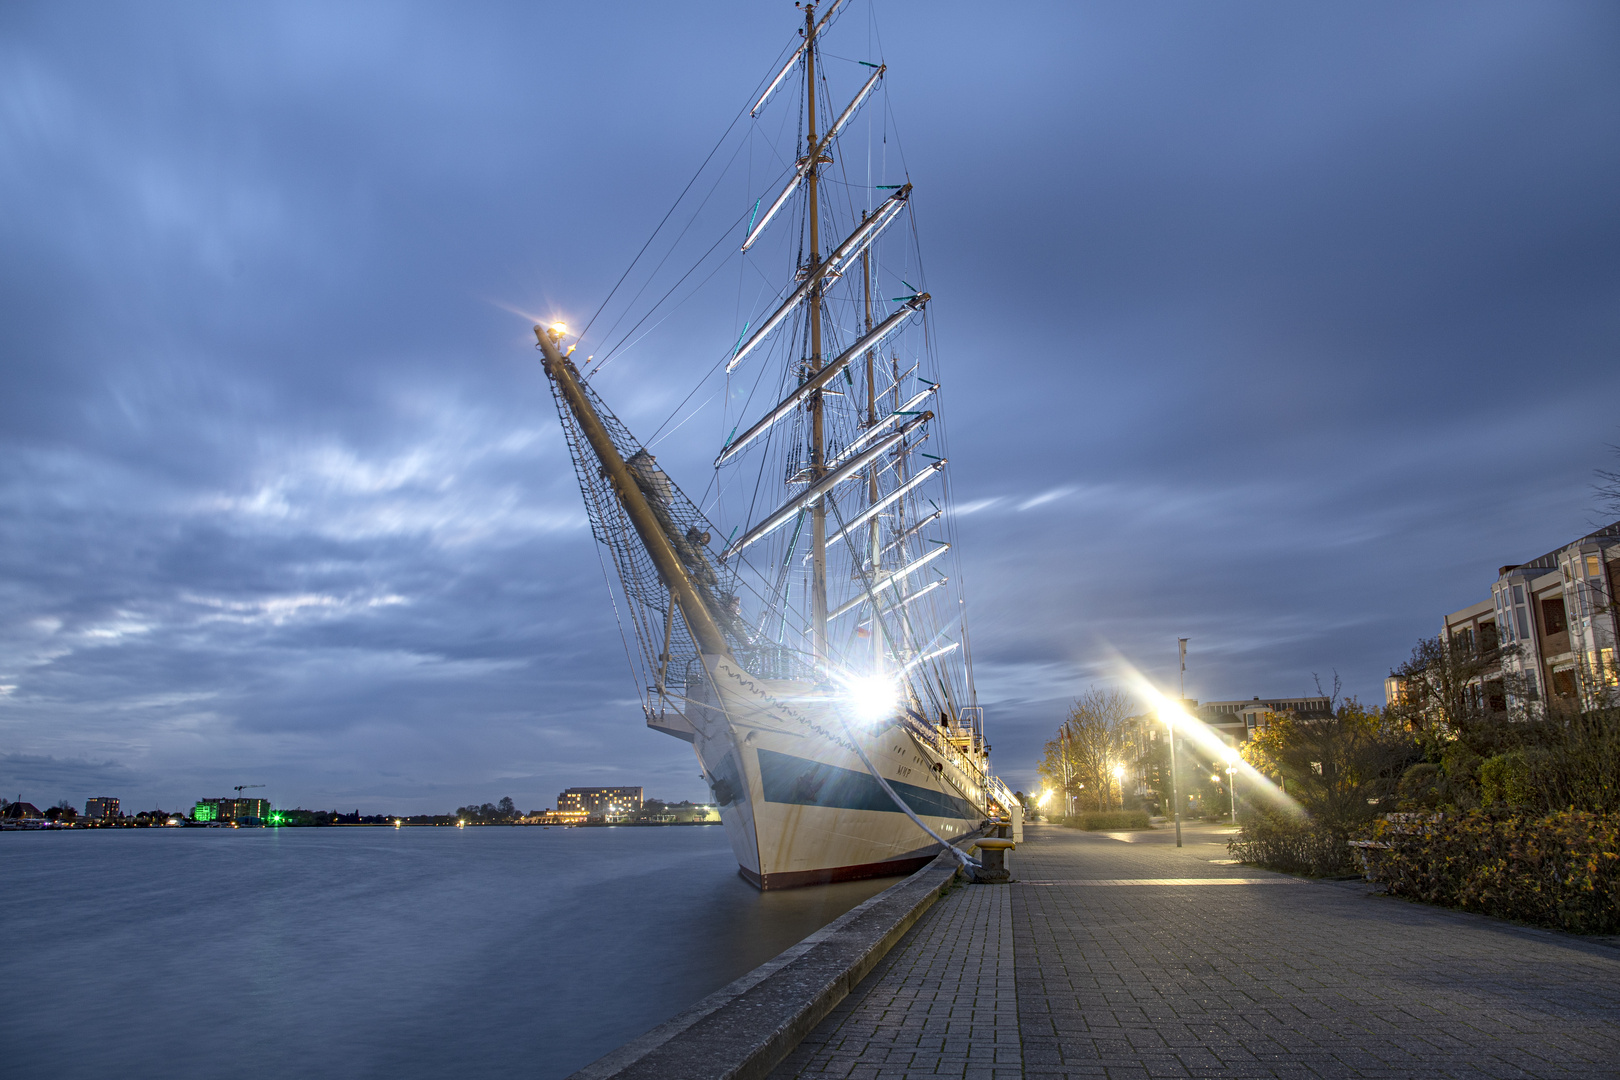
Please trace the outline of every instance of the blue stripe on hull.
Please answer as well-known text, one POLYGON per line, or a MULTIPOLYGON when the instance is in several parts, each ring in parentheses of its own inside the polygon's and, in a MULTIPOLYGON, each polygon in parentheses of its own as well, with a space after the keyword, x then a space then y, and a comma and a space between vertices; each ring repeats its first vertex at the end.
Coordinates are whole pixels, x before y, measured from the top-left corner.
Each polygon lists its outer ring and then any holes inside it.
MULTIPOLYGON (((875 778, 868 773, 835 766, 760 748, 757 752, 764 797, 767 802, 896 813, 901 812, 875 778)), ((947 817, 973 821, 982 816, 968 801, 926 788, 891 780, 890 784, 918 816, 947 817)))

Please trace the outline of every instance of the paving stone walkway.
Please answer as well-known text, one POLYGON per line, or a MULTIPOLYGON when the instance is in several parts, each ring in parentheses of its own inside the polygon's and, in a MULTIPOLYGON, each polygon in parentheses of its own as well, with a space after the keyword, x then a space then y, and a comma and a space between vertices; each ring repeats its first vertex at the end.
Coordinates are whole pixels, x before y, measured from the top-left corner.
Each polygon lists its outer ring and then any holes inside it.
POLYGON ((1620 948, 1383 897, 1363 883, 1309 883, 1223 863, 1226 829, 1190 828, 1179 852, 1167 831, 1107 836, 1033 825, 1015 856, 1016 885, 961 887, 939 902, 900 944, 776 1071, 773 1078, 984 1078, 1329 1077, 1442 1078, 1620 1077, 1620 948))
POLYGON ((961 886, 935 904, 912 931, 778 1068, 772 1077, 911 1077, 1020 1075, 1011 914, 1014 895, 1009 887, 961 886))

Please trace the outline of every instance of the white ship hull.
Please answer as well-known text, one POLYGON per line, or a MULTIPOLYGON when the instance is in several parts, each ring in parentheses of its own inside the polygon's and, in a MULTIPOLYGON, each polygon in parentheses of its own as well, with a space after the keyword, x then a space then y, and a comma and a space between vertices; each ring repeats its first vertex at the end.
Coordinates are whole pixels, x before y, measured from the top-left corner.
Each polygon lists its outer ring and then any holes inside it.
MULTIPOLYGON (((674 716, 652 726, 693 742, 731 841, 743 876, 764 890, 911 872, 935 856, 940 846, 912 821, 873 777, 854 748, 837 713, 838 700, 804 682, 757 679, 726 658, 704 657, 709 680, 690 686, 684 721, 674 716)), ((987 794, 981 772, 949 740, 922 735, 904 723, 890 722, 878 725, 848 725, 875 768, 926 824, 949 842, 977 832, 986 817, 987 794)))

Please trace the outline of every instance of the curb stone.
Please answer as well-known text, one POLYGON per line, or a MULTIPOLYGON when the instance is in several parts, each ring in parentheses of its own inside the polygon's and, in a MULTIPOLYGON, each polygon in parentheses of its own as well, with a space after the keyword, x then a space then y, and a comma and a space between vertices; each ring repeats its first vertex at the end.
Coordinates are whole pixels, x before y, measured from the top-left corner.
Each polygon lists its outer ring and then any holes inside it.
POLYGON ((949 852, 942 852, 935 860, 906 879, 861 904, 781 954, 700 1001, 664 1023, 572 1074, 567 1080, 754 1080, 765 1077, 879 962, 958 877, 958 862, 949 852))

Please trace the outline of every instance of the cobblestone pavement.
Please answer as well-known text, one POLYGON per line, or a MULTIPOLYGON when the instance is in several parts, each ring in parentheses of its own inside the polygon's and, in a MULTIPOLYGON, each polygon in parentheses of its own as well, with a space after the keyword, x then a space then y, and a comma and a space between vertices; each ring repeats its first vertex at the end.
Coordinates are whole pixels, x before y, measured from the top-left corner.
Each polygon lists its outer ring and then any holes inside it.
POLYGON ((1362 883, 1308 883, 1221 863, 1226 830, 1191 827, 1179 852, 1167 830, 1111 838, 1034 825, 1014 858, 1018 885, 962 887, 942 901, 772 1076, 887 1078, 949 1076, 966 1078, 1339 1077, 1430 1078, 1620 1077, 1620 951, 1604 944, 1382 897, 1362 883))
POLYGON ((1009 886, 961 886, 936 903, 904 939, 774 1072, 772 1077, 1020 1077, 1011 924, 1013 894, 1009 886))

